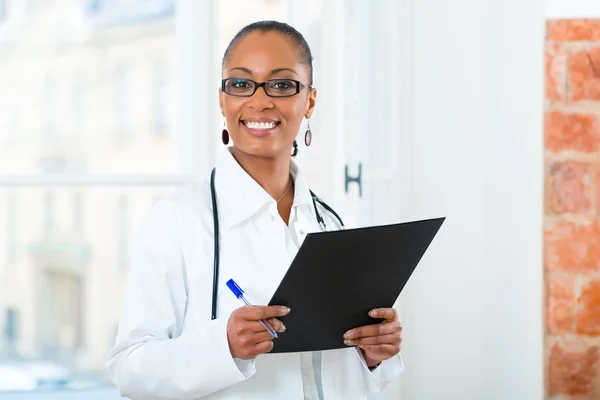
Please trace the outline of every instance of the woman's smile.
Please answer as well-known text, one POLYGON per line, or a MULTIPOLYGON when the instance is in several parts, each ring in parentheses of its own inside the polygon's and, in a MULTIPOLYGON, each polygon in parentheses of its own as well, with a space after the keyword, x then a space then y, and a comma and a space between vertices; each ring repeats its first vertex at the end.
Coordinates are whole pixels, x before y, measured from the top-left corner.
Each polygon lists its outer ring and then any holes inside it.
POLYGON ((264 118, 249 118, 240 120, 240 125, 244 131, 255 137, 264 137, 275 133, 277 129, 280 124, 280 121, 272 119, 264 118))

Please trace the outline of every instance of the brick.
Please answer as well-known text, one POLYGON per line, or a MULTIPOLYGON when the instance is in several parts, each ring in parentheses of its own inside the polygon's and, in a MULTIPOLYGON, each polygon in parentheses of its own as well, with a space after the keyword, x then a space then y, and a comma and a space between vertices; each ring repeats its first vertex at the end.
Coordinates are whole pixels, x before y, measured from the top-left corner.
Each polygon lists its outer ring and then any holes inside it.
POLYGON ((544 262, 549 272, 589 273, 600 270, 600 230, 598 223, 582 224, 577 224, 569 222, 557 222, 545 230, 544 262))
POLYGON ((596 382, 598 367, 598 346, 591 346, 582 351, 572 351, 566 350, 556 342, 551 348, 549 356, 548 371, 548 378, 549 392, 550 396, 567 395, 573 396, 578 395, 582 395, 593 396, 597 391, 596 386, 596 382))
POLYGON ((567 69, 567 58, 566 53, 560 46, 554 45, 547 45, 545 53, 545 90, 547 99, 553 101, 562 101, 565 96, 567 69))
POLYGON ((594 19, 564 19, 562 20, 549 20, 546 24, 546 39, 550 41, 557 42, 586 41, 595 41, 600 40, 600 20, 594 19))
POLYGON ((574 281, 572 277, 567 279, 548 279, 546 283, 547 291, 547 306, 546 310, 547 314, 546 319, 548 332, 555 334, 573 332, 575 317, 575 296, 574 281))
POLYGON ((596 48, 591 50, 583 50, 573 53, 569 60, 569 81, 571 89, 570 98, 573 101, 589 100, 594 101, 600 100, 600 49, 596 48))
POLYGON ((545 186, 545 203, 546 213, 558 215, 568 213, 588 215, 592 208, 593 185, 594 171, 593 167, 588 163, 573 161, 558 161, 550 164, 546 171, 545 186))
POLYGON ((587 153, 593 153, 597 151, 600 146, 600 136, 598 129, 598 124, 596 116, 589 114, 574 113, 570 114, 563 113, 559 111, 551 111, 546 113, 544 126, 545 134, 545 145, 547 149, 553 152, 559 152, 567 150, 572 150, 587 153))
POLYGON ((596 197, 596 201, 595 201, 597 217, 600 223, 600 154, 599 157, 598 163, 596 167, 595 173, 596 177, 595 182, 596 197))
POLYGON ((576 327, 577 333, 592 336, 600 336, 600 280, 594 280, 589 282, 583 289, 578 299, 579 310, 577 314, 577 323, 576 327))

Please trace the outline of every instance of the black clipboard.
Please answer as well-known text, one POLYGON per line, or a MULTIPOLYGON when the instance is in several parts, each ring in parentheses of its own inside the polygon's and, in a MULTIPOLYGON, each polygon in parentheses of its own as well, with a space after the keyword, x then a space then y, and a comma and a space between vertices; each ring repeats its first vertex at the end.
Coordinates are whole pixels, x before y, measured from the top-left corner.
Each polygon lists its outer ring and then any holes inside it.
POLYGON ((270 353, 301 352, 347 348, 343 341, 343 334, 353 328, 382 321, 368 317, 370 309, 392 307, 446 218, 445 217, 390 225, 308 234, 268 305, 282 305, 290 307, 291 313, 279 319, 286 325, 286 331, 273 341, 274 346, 270 353))

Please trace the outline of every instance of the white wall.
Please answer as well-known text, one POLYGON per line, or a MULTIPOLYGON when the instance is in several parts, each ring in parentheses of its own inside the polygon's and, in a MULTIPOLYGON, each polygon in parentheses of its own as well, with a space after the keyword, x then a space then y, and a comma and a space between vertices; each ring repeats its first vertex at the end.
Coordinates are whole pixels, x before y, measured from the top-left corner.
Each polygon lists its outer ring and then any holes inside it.
POLYGON ((600 18, 600 2, 596 0, 546 0, 546 15, 548 19, 558 19, 581 18, 600 18))
POLYGON ((497 355, 491 362, 487 372, 487 388, 494 393, 493 399, 542 399, 544 354, 543 282, 543 175, 544 155, 543 141, 544 55, 545 21, 543 0, 517 1, 505 1, 494 4, 491 22, 490 71, 490 117, 488 121, 489 133, 484 150, 487 158, 486 193, 486 252, 483 265, 488 266, 487 287, 489 297, 486 354, 493 353, 497 355))
POLYGON ((402 148, 399 157, 410 157, 412 170, 408 171, 410 186, 402 188, 404 202, 410 209, 401 211, 403 219, 423 218, 444 215, 448 218, 400 299, 404 322, 406 371, 401 380, 402 399, 543 399, 542 236, 543 191, 542 156, 544 0, 507 0, 500 2, 493 0, 421 0, 413 1, 412 92, 412 130, 408 148, 402 148))

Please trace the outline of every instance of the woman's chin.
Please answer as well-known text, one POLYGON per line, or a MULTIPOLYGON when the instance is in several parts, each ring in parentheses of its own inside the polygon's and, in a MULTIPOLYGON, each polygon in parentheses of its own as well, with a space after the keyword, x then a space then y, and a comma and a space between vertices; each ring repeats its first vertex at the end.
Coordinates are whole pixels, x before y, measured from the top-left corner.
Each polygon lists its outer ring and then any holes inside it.
POLYGON ((281 146, 279 146, 274 143, 256 143, 254 140, 250 143, 242 143, 237 146, 238 150, 247 155, 255 157, 266 158, 273 158, 280 157, 286 155, 290 157, 291 151, 283 150, 281 146))

